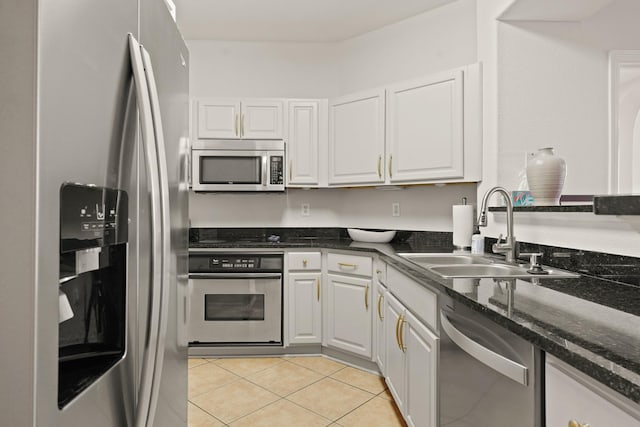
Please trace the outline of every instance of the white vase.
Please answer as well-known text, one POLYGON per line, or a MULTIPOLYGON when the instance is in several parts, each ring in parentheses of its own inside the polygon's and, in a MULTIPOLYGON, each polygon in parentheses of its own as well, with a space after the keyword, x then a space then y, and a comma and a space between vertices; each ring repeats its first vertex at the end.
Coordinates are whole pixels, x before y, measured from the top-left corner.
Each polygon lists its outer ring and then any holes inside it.
POLYGON ((552 206, 559 205, 559 201, 566 174, 566 164, 564 160, 553 153, 553 148, 540 148, 537 153, 530 159, 527 165, 527 181, 534 200, 533 201, 534 206, 552 206))

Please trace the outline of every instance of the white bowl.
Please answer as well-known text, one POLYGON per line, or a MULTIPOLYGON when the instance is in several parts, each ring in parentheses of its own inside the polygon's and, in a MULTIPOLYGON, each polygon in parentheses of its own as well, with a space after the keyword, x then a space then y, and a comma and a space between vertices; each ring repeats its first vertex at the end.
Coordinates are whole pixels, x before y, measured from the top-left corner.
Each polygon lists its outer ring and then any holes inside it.
POLYGON ((392 240, 396 234, 396 230, 384 231, 370 231, 358 229, 354 229, 348 228, 347 231, 352 240, 359 242, 378 243, 386 243, 392 240))

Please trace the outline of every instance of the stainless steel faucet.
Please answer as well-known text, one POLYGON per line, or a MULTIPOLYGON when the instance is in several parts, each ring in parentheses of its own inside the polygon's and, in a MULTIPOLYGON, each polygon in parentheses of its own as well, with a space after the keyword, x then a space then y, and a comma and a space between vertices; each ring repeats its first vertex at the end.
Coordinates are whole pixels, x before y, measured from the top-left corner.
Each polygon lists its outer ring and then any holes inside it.
POLYGON ((506 202, 507 210, 507 234, 504 241, 502 241, 502 233, 498 238, 498 242, 493 245, 492 249, 494 253, 505 253, 505 262, 514 263, 516 259, 516 239, 513 232, 513 206, 510 193, 504 187, 493 187, 485 193, 482 202, 478 222, 478 226, 483 227, 487 227, 487 204, 491 196, 497 192, 502 194, 506 202))

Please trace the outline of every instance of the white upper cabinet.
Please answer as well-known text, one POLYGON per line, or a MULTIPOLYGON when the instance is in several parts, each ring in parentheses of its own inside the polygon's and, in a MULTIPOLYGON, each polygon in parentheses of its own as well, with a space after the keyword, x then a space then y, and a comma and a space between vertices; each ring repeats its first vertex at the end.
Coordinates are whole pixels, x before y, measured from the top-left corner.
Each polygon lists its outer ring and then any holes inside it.
POLYGON ((239 122, 241 105, 239 99, 204 99, 195 101, 195 108, 197 112, 197 137, 200 139, 219 138, 232 139, 239 138, 239 122))
POLYGON ((329 185, 337 186, 390 184, 394 185, 432 183, 463 182, 476 182, 482 179, 482 107, 481 90, 482 84, 480 63, 442 72, 417 79, 391 84, 382 89, 376 89, 331 100, 329 108, 329 185))
POLYGON ((327 121, 327 100, 288 100, 287 151, 288 167, 287 186, 311 187, 320 185, 323 177, 326 185, 326 172, 321 174, 321 168, 326 167, 327 121))
POLYGON ((283 139, 283 102, 280 100, 261 100, 243 100, 241 104, 241 110, 240 125, 241 137, 247 139, 283 139))
POLYGON ((385 105, 385 96, 384 89, 376 89, 331 100, 329 108, 329 184, 378 184, 384 182, 384 175, 385 105))
POLYGON ((226 98, 211 98, 195 100, 195 107, 197 114, 197 139, 283 139, 283 101, 275 99, 248 99, 226 98))
POLYGON ((463 70, 455 70, 408 82, 400 83, 387 88, 387 137, 388 159, 388 178, 391 183, 402 183, 414 181, 436 180, 451 178, 459 179, 464 177, 463 140, 463 70))

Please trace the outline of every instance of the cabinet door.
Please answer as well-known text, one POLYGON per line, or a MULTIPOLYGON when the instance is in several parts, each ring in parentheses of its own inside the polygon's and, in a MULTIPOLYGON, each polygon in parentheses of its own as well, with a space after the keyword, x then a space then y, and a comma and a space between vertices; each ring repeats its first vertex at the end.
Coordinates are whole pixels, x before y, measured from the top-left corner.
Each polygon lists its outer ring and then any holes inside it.
POLYGON ((204 99, 196 101, 198 114, 197 129, 197 137, 200 139, 221 138, 228 139, 235 139, 240 137, 240 101, 237 99, 213 98, 215 99, 204 99))
POLYGON ((405 365, 405 354, 400 340, 399 329, 404 313, 404 306, 387 291, 384 303, 385 308, 384 313, 386 358, 385 362, 386 372, 386 381, 389 389, 400 411, 404 413, 406 390, 405 365))
POLYGON ((317 273, 289 273, 289 343, 294 344, 321 343, 321 275, 318 271, 317 273))
POLYGON ((578 425, 588 425, 592 427, 631 427, 640 425, 640 409, 638 405, 569 366, 565 363, 547 354, 545 366, 545 393, 546 425, 552 427, 558 426, 563 427, 568 426, 570 421, 574 421, 578 425))
POLYGON ((319 141, 320 101, 289 101, 288 106, 288 129, 287 148, 289 164, 288 171, 288 185, 319 185, 319 141))
POLYGON ((400 328, 402 333, 401 339, 405 344, 406 348, 405 359, 405 375, 406 381, 405 418, 409 426, 418 427, 437 427, 437 371, 438 349, 439 339, 422 323, 410 313, 406 312, 404 321, 400 328))
POLYGON ((251 100, 243 100, 241 108, 240 129, 241 137, 245 139, 283 139, 283 102, 279 100, 265 100, 261 99, 251 100))
POLYGON ((327 327, 325 332, 327 345, 351 352, 371 359, 372 353, 372 308, 371 299, 372 293, 371 280, 344 276, 333 274, 328 274, 326 303, 328 308, 326 321, 327 327))
POLYGON ((392 86, 387 89, 387 144, 389 151, 389 178, 392 183, 458 178, 464 178, 463 159, 463 72, 459 69, 392 86))
POLYGON ((372 184, 384 182, 384 141, 385 137, 384 130, 385 95, 383 90, 373 90, 332 100, 329 109, 329 184, 372 184))
POLYGON ((375 325, 374 330, 376 335, 375 346, 375 360, 382 375, 386 376, 385 363, 386 348, 385 337, 384 307, 385 301, 386 291, 385 287, 378 283, 375 285, 376 291, 374 295, 375 299, 374 324, 375 325))

